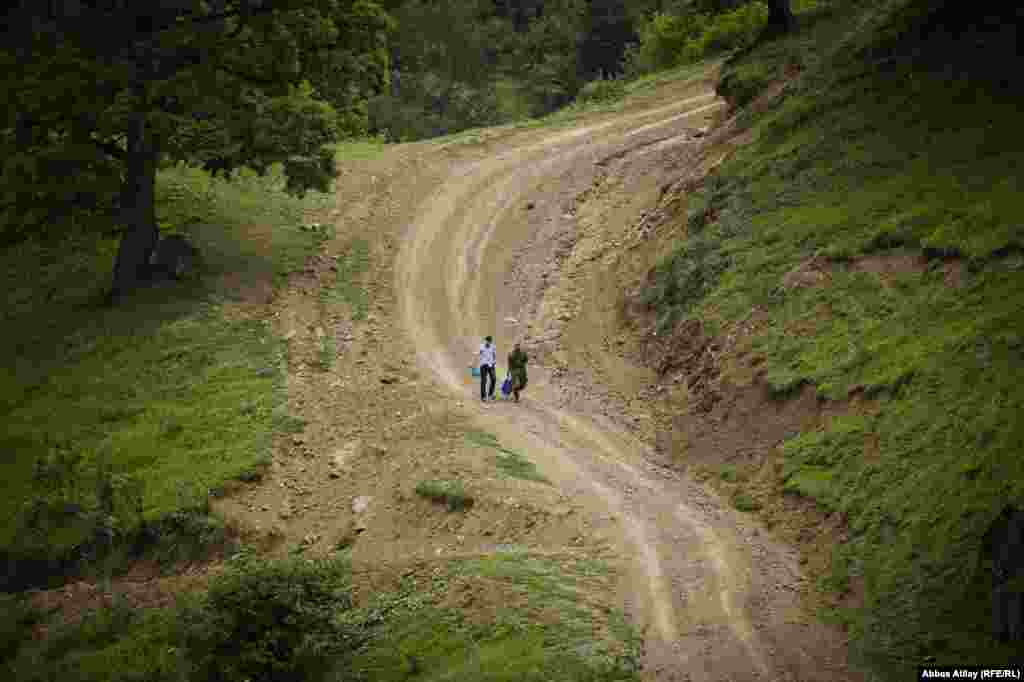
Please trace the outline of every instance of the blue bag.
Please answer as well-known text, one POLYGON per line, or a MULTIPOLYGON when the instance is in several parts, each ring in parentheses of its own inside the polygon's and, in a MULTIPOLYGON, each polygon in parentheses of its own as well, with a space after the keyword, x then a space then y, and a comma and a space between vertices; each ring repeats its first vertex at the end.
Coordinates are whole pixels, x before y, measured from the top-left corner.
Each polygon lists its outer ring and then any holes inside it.
POLYGON ((479 367, 475 366, 471 367, 471 373, 473 377, 480 377, 481 373, 479 367))
POLYGON ((511 394, 513 386, 511 375, 507 374, 503 382, 501 389, 502 394, 507 397, 511 394))

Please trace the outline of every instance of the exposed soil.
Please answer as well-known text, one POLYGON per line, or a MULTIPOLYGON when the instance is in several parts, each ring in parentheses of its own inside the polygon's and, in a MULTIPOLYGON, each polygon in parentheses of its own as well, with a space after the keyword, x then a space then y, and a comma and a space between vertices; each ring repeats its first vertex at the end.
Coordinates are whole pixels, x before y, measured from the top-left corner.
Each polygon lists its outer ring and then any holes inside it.
MULTIPOLYGON (((242 486, 214 506, 246 531, 278 538, 273 551, 316 554, 351 545, 359 598, 449 558, 485 555, 511 543, 541 554, 606 557, 620 575, 617 601, 645 633, 645 676, 652 680, 850 680, 843 635, 808 614, 800 556, 691 475, 693 464, 739 460, 759 464, 763 490, 777 483, 769 453, 788 431, 862 405, 824 406, 808 397, 782 404, 768 400, 758 379, 758 359, 744 343, 759 322, 757 313, 722 339, 707 339, 700 328, 679 329, 669 338, 655 340, 643 312, 622 293, 634 291, 683 226, 685 195, 750 135, 738 137, 713 91, 714 70, 703 80, 665 85, 621 112, 595 115, 572 129, 488 130, 480 144, 409 144, 391 147, 378 159, 346 163, 339 180, 337 205, 317 220, 334 222, 338 235, 268 304, 263 284, 249 284, 232 314, 269 318, 288 343, 288 399, 290 411, 308 421, 303 433, 280 435, 266 480, 242 486), (521 403, 481 401, 468 369, 484 334, 496 335, 501 368, 514 340, 521 340, 531 357, 529 386, 521 403), (353 320, 349 308, 320 298, 335 277, 336 261, 357 237, 370 242, 371 263, 361 278, 370 306, 366 320, 353 320), (551 484, 500 477, 487 449, 464 438, 469 430, 487 431, 534 462, 551 484), (416 484, 427 479, 461 480, 476 502, 468 510, 454 513, 415 494, 416 484), (323 339, 332 334, 337 355, 330 367, 321 367, 323 339)), ((468 580, 454 588, 449 601, 479 615, 503 607, 488 585, 468 580)), ((820 532, 821 543, 841 538, 842 519, 820 532)), ((787 520, 803 509, 778 512, 787 520)))

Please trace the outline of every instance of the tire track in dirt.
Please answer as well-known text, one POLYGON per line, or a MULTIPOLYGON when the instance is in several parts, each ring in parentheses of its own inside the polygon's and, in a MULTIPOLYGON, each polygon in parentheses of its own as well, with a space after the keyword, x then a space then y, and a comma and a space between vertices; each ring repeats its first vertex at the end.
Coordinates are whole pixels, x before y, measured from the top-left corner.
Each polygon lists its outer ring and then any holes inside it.
MULTIPOLYGON (((505 446, 524 451, 565 496, 569 496, 598 523, 592 539, 611 542, 627 568, 618 598, 645 635, 645 677, 656 680, 718 681, 791 680, 800 682, 862 679, 847 667, 844 639, 834 630, 808 618, 794 598, 802 579, 796 553, 777 544, 699 483, 655 465, 645 445, 584 400, 567 403, 558 396, 561 380, 542 367, 531 368, 530 390, 520 405, 469 402, 468 412, 479 427, 495 434, 505 446)), ((521 333, 515 322, 529 305, 507 287, 512 271, 539 280, 517 260, 517 247, 541 232, 542 220, 566 220, 554 234, 574 233, 574 202, 601 174, 601 160, 647 154, 696 141, 693 128, 721 106, 707 80, 689 86, 668 88, 658 104, 570 129, 513 133, 488 140, 490 154, 481 158, 479 146, 459 149, 450 143, 437 148, 450 164, 433 193, 412 210, 394 270, 399 320, 416 345, 416 361, 459 403, 477 391, 465 385, 465 365, 473 361, 481 335, 497 332, 500 365, 510 339, 521 333), (535 205, 545 210, 531 213, 513 209, 535 205), (681 98, 667 105, 660 104, 673 96, 681 98)))
MULTIPOLYGON (((691 506, 659 478, 643 475, 641 446, 623 433, 610 434, 556 407, 540 381, 532 392, 534 396, 514 414, 499 414, 496 404, 476 407, 481 423, 506 442, 524 445, 548 476, 596 510, 611 510, 620 522, 614 532, 620 550, 632 554, 631 591, 624 599, 647 630, 647 667, 654 679, 781 679, 767 662, 742 603, 749 586, 749 567, 703 516, 703 510, 691 506), (695 661, 716 661, 709 667, 695 661)), ((717 102, 695 107, 690 105, 714 98, 706 94, 626 118, 554 134, 542 141, 478 161, 454 173, 418 211, 419 219, 410 229, 396 269, 402 322, 418 343, 419 364, 435 373, 454 394, 464 393, 459 359, 471 359, 479 328, 491 329, 497 317, 494 284, 510 264, 510 256, 503 253, 499 225, 527 188, 543 178, 557 178, 565 169, 613 143, 620 146, 647 132, 660 131, 722 105, 717 102)))

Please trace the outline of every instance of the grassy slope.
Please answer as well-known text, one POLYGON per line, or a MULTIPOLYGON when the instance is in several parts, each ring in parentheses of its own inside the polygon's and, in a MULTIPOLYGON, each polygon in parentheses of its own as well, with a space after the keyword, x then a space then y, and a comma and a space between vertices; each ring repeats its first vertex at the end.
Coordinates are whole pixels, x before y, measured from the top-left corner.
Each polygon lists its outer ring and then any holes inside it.
MULTIPOLYGON (((160 176, 160 217, 165 230, 186 230, 203 249, 205 278, 183 286, 141 292, 135 304, 105 311, 92 305, 108 280, 115 242, 92 238, 55 248, 26 246, 3 255, 11 301, 5 316, 14 331, 0 342, 16 361, 5 373, 0 405, 5 420, 4 501, 0 554, 59 556, 86 540, 92 525, 60 518, 30 543, 19 541, 18 514, 28 500, 46 495, 59 509, 65 501, 96 508, 96 462, 105 454, 119 482, 141 482, 145 520, 180 518, 179 511, 201 510, 208 495, 229 480, 254 473, 270 458, 273 433, 303 428, 283 410, 286 343, 261 321, 229 321, 215 282, 223 274, 245 283, 286 276, 328 233, 298 229, 303 209, 318 208, 324 197, 298 202, 281 195, 276 178, 260 179, 246 172, 230 185, 189 169, 169 169, 160 176), (37 457, 82 454, 77 485, 59 492, 42 486, 32 476, 37 457), (45 303, 51 289, 57 300, 45 303)), ((535 557, 508 546, 496 556, 441 564, 425 583, 412 581, 395 594, 379 594, 367 609, 349 612, 347 590, 335 590, 336 573, 301 564, 268 563, 254 579, 250 567, 240 571, 252 583, 243 589, 231 575, 213 580, 211 591, 189 595, 184 607, 132 610, 114 591, 112 605, 97 610, 78 623, 49 622, 51 637, 33 643, 31 625, 50 620, 19 601, 26 594, 0 595, 2 611, 13 616, 0 626, 0 668, 18 679, 116 680, 183 680, 195 675, 196 647, 234 618, 247 624, 272 596, 297 616, 258 625, 261 636, 292 629, 293 642, 310 635, 300 619, 326 605, 293 587, 293 571, 307 575, 310 589, 331 592, 329 606, 365 645, 352 660, 335 658, 338 670, 321 679, 407 679, 414 668, 422 679, 551 679, 589 681, 636 679, 640 642, 623 615, 586 595, 609 595, 615 577, 604 563, 570 557, 535 557), (453 583, 491 597, 499 607, 492 613, 471 604, 444 604, 453 583), (237 608, 182 611, 218 592, 237 608)), ((337 283, 321 292, 321 306, 343 299, 361 320, 368 306, 367 293, 353 283, 367 267, 369 244, 356 238, 339 260, 337 283)), ((481 448, 496 450, 494 465, 505 476, 543 481, 530 461, 484 434, 481 448)), ((187 536, 212 535, 208 518, 189 514, 171 525, 187 536)), ((227 635, 229 642, 245 642, 219 661, 227 667, 240 655, 255 656, 264 640, 227 635)), ((349 159, 370 159, 383 149, 379 142, 347 143, 339 152, 349 159)), ((325 347, 321 362, 328 369, 335 354, 325 347)), ((139 520, 125 508, 122 523, 133 524, 139 520)))
POLYGON ((878 416, 835 419, 825 432, 801 433, 784 444, 786 488, 846 514, 854 539, 836 550, 829 587, 843 592, 854 575, 863 578, 867 600, 862 609, 839 615, 850 624, 861 654, 886 671, 904 671, 929 654, 940 663, 1004 663, 1013 652, 988 637, 990 571, 980 544, 987 527, 1006 505, 1024 506, 1024 381, 1024 270, 1021 180, 1020 98, 1010 92, 1014 41, 985 32, 977 43, 969 34, 953 40, 938 32, 923 40, 930 3, 899 1, 839 4, 804 16, 800 34, 762 46, 727 66, 724 83, 726 94, 745 101, 794 64, 805 70, 781 102, 762 115, 746 115, 760 140, 738 152, 691 202, 690 236, 664 264, 649 296, 669 321, 695 315, 715 327, 746 317, 754 305, 768 310, 771 322, 755 341, 767 358, 768 379, 781 399, 801 383, 814 384, 821 399, 840 400, 858 385, 883 401, 878 416), (907 269, 886 285, 876 276, 849 266, 864 257, 928 254, 928 267, 907 269), (815 256, 824 257, 832 281, 826 286, 784 289, 782 276, 815 256), (965 266, 962 289, 946 285, 940 256, 956 258, 965 266), (878 458, 867 456, 877 442, 878 458))
MULTIPOLYGON (((142 517, 151 520, 203 505, 208 496, 230 479, 252 475, 269 460, 272 433, 289 425, 283 406, 282 344, 263 321, 226 319, 221 312, 224 301, 215 284, 219 275, 238 272, 241 280, 280 278, 299 265, 322 237, 299 228, 303 211, 325 202, 324 195, 299 201, 283 195, 279 174, 261 178, 246 172, 230 183, 191 169, 171 168, 160 173, 158 214, 165 231, 187 231, 202 250, 204 276, 180 286, 142 291, 133 301, 111 310, 96 305, 109 281, 116 241, 87 236, 59 245, 24 244, 1 255, 8 301, 4 308, 2 354, 12 360, 1 368, 0 417, 4 424, 0 447, 4 454, 0 490, 0 548, 4 553, 58 556, 86 540, 92 524, 82 517, 54 515, 35 536, 27 536, 20 525, 27 502, 48 497, 54 511, 69 502, 90 510, 96 508, 96 473, 99 460, 107 460, 117 485, 132 481, 142 486, 142 517), (72 481, 62 490, 44 485, 32 475, 38 459, 59 458, 78 462, 65 468, 72 481)), ((121 509, 120 524, 137 524, 135 510, 121 509)))

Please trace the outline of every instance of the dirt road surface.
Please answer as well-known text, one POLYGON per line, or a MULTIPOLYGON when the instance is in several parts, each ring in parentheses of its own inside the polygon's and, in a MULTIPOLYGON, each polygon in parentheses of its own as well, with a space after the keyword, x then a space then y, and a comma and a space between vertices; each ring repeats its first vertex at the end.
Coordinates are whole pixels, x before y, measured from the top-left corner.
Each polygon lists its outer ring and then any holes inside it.
MULTIPOLYGON (((619 591, 600 597, 621 607, 644 634, 644 674, 649 680, 810 682, 860 679, 847 669, 843 634, 821 624, 800 604, 807 586, 795 552, 776 543, 753 522, 693 479, 659 466, 648 450, 656 431, 647 402, 627 397, 651 381, 651 371, 601 349, 610 336, 606 313, 620 295, 614 280, 584 282, 577 265, 623 252, 617 237, 602 241, 591 235, 595 226, 619 228, 636 222, 638 210, 655 202, 667 179, 682 177, 709 157, 697 155, 724 108, 713 92, 715 72, 667 84, 630 98, 620 111, 587 114, 569 126, 490 129, 461 139, 389 146, 379 157, 343 160, 335 207, 316 219, 334 223, 338 234, 271 300, 241 291, 235 314, 269 319, 287 343, 288 411, 306 422, 302 433, 279 435, 272 465, 263 483, 242 485, 214 507, 244 528, 278 539, 279 551, 329 552, 350 546, 358 597, 395 586, 398 577, 428 573, 449 558, 488 555, 512 545, 542 556, 593 556, 614 563, 619 591), (521 402, 482 402, 468 369, 484 334, 497 338, 500 368, 517 338, 531 355, 529 386, 521 402), (504 447, 526 454, 552 485, 497 476, 490 456, 466 439, 471 430, 495 435, 504 447), (462 480, 477 499, 471 510, 452 515, 416 494, 416 483, 428 479, 462 480), (368 269, 353 280, 366 294, 359 316, 330 294, 356 243, 365 247, 368 269)), ((483 585, 461 608, 502 601, 483 585)))
POLYGON ((537 342, 523 331, 528 318, 535 323, 539 314, 528 293, 538 288, 528 273, 543 271, 543 249, 522 247, 544 243, 538 233, 575 219, 568 206, 579 190, 592 184, 603 160, 670 146, 723 107, 707 81, 680 88, 669 101, 570 129, 507 135, 485 153, 445 146, 432 153, 449 153, 449 171, 411 213, 394 269, 400 324, 414 344, 417 367, 437 379, 452 401, 462 400, 475 425, 498 435, 504 444, 527 451, 562 492, 593 514, 610 516, 607 537, 628 565, 620 599, 645 632, 646 674, 653 680, 853 680, 844 666, 840 636, 803 615, 795 596, 802 580, 797 557, 693 481, 648 463, 643 442, 583 402, 566 404, 548 367, 531 365, 529 390, 520 404, 480 402, 477 385, 465 381, 483 335, 495 334, 501 366, 515 338, 532 350, 537 342))

